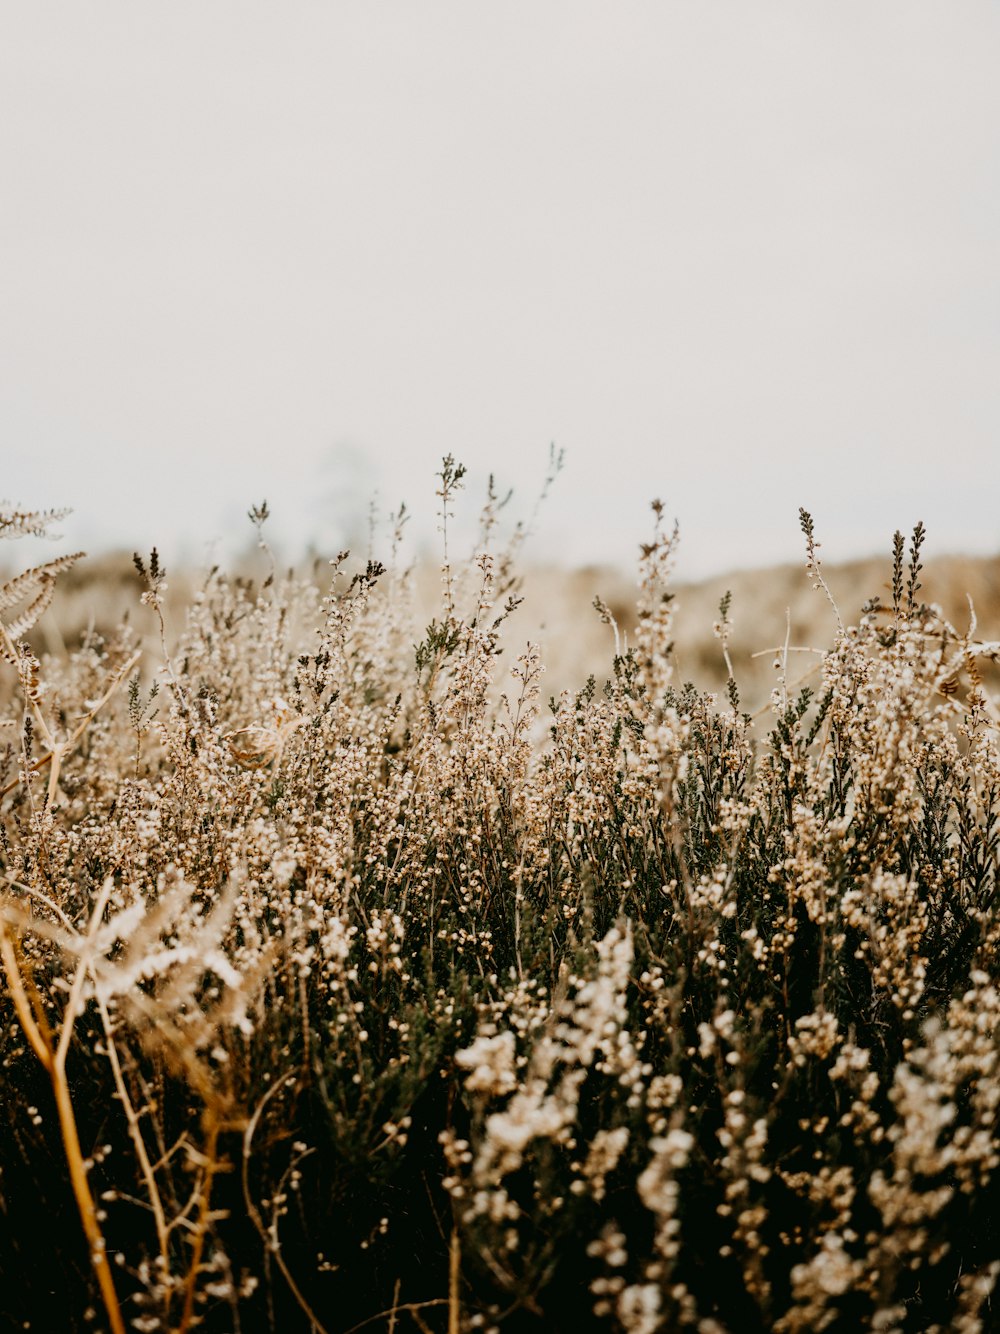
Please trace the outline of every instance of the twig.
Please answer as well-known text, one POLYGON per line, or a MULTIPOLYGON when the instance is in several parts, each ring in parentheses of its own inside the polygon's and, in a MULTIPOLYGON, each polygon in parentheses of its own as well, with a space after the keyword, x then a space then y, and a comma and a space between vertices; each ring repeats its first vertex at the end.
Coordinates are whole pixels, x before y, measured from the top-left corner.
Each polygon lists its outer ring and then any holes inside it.
POLYGON ((74 1026, 84 979, 89 965, 89 951, 100 924, 113 884, 109 876, 95 903, 62 1020, 57 1047, 39 1021, 43 1016, 39 1006, 34 1015, 25 989, 21 969, 13 943, 7 931, 6 915, 0 912, 0 951, 15 1011, 31 1047, 49 1076, 54 1095, 65 1157, 92 1264, 113 1334, 127 1334, 107 1258, 105 1242, 88 1182, 71 1095, 65 1072, 65 1061, 74 1026))
POLYGON ((263 1242, 266 1253, 274 1258, 295 1300, 309 1321, 313 1334, 328 1334, 325 1327, 316 1315, 299 1288, 285 1261, 278 1241, 276 1228, 269 1233, 252 1198, 249 1181, 249 1165, 253 1138, 267 1104, 279 1091, 293 1083, 295 1076, 290 1073, 274 1083, 258 1104, 244 1130, 241 1179, 244 1198, 248 1213, 263 1242))
POLYGON ((379 1312, 357 1323, 344 1332, 344 1334, 354 1334, 377 1321, 391 1317, 394 1313, 405 1312, 413 1316, 415 1321, 419 1325, 423 1323, 417 1319, 416 1313, 425 1309, 449 1305, 449 1299, 439 1298, 418 1302, 396 1304, 391 1308, 379 1312))
POLYGON ((460 1269, 460 1240, 457 1227, 453 1226, 450 1242, 449 1255, 448 1334, 459 1334, 460 1328, 460 1296, 459 1291, 460 1269))
POLYGON ((109 1013, 95 974, 91 968, 91 976, 94 982, 96 999, 104 1030, 108 1053, 117 1092, 125 1114, 129 1132, 149 1197, 149 1206, 153 1212, 164 1275, 169 1271, 169 1252, 168 1245, 169 1231, 153 1167, 150 1161, 139 1123, 139 1119, 128 1092, 119 1060, 109 1013))

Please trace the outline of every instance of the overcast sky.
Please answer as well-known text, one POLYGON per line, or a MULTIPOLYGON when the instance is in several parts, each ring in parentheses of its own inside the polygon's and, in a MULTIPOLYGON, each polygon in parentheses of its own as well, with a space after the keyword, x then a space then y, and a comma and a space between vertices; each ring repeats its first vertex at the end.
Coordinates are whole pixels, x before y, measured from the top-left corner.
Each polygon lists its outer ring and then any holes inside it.
POLYGON ((434 535, 434 471, 446 451, 469 464, 471 514, 491 469, 530 511, 551 442, 566 450, 566 468, 540 521, 535 555, 631 563, 655 495, 681 520, 685 573, 800 558, 797 506, 812 508, 828 560, 887 549, 893 528, 927 522, 931 551, 1000 547, 1000 6, 985 0, 658 0, 654 3, 274 0, 0 0, 0 494, 32 505, 75 505, 69 541, 203 554, 212 538, 244 535, 246 506, 266 496, 284 541, 338 542, 337 525, 376 488, 384 510, 406 499, 418 532, 434 535))

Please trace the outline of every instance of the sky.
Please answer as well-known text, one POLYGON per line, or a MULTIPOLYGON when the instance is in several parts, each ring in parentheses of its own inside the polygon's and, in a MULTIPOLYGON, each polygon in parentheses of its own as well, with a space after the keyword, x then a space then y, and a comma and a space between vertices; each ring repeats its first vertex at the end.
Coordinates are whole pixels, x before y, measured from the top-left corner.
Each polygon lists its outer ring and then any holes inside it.
POLYGON ((0 497, 39 507, 73 505, 65 540, 93 551, 119 546, 199 561, 250 537, 246 508, 266 497, 281 551, 335 550, 372 505, 380 516, 407 502, 414 547, 435 543, 435 473, 449 452, 470 470, 455 522, 457 542, 468 539, 490 475, 515 493, 508 512, 530 515, 553 443, 566 457, 526 553, 535 560, 631 565, 649 530, 649 501, 659 497, 680 522, 682 576, 802 559, 798 506, 811 509, 828 562, 890 549, 892 531, 926 522, 929 551, 997 552, 1000 538, 1000 6, 984 0, 629 0, 396 1, 370 0, 0 0, 0 497))

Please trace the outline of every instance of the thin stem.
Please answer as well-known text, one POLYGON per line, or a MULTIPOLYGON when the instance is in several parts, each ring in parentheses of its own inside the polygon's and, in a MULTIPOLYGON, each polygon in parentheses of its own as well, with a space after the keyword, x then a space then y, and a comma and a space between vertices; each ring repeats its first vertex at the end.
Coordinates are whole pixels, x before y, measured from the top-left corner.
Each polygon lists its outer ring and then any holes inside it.
POLYGON ((199 1184, 200 1204, 185 1287, 184 1304, 180 1321, 177 1327, 177 1334, 186 1334, 192 1325, 197 1285, 208 1228, 211 1218, 210 1206, 214 1177, 220 1169, 218 1158, 218 1138, 221 1126, 215 1108, 206 1108, 205 1116, 207 1123, 206 1145, 203 1160, 203 1174, 199 1184))
MULTIPOLYGON (((98 1285, 113 1334, 127 1334, 107 1259, 106 1248, 89 1185, 73 1106, 65 1071, 65 1056, 79 998, 78 973, 65 1012, 58 1051, 54 1051, 49 1036, 43 1032, 32 1012, 13 944, 6 930, 6 924, 0 915, 0 950, 15 1011, 31 1047, 49 1075, 55 1100, 62 1142, 72 1187, 98 1285)), ((96 910, 91 924, 100 917, 96 910)))
POLYGON ((327 1334, 326 1329, 314 1312, 298 1286, 285 1261, 278 1241, 276 1224, 269 1232, 250 1194, 249 1167, 253 1139, 266 1106, 275 1095, 295 1080, 291 1074, 275 1082, 257 1105, 244 1131, 241 1178, 243 1194, 248 1213, 264 1245, 266 1254, 273 1258, 288 1285, 293 1297, 310 1323, 312 1331, 327 1334))
POLYGON ((113 888, 113 879, 109 876, 105 881, 92 911, 87 933, 80 950, 80 955, 63 1016, 58 1045, 54 1058, 56 1067, 62 1072, 65 1066, 66 1057, 80 1003, 80 997, 90 962, 95 937, 113 888))
POLYGON ((2 958, 15 1011, 27 1039, 40 1063, 51 1075, 53 1055, 49 1044, 36 1023, 25 989, 13 942, 8 935, 4 918, 0 913, 0 954, 2 958))
POLYGON ((451 1234, 449 1252, 448 1334, 460 1334, 461 1312, 459 1288, 460 1272, 460 1240, 457 1227, 453 1226, 451 1234))
POLYGON ((164 1276, 169 1270, 168 1245, 169 1231, 153 1167, 150 1161, 139 1123, 139 1119, 129 1094, 115 1044, 113 1028, 105 1000, 98 985, 96 976, 91 968, 91 975, 94 982, 97 1004, 102 1021, 108 1053, 117 1092, 125 1114, 129 1132, 146 1186, 150 1206, 153 1211, 164 1276))
POLYGON ((67 1081, 63 1070, 52 1068, 50 1072, 55 1096, 63 1144, 72 1186, 88 1245, 92 1264, 113 1334, 125 1334, 126 1328, 121 1312, 106 1253, 106 1244, 98 1220, 85 1169, 74 1111, 67 1081))

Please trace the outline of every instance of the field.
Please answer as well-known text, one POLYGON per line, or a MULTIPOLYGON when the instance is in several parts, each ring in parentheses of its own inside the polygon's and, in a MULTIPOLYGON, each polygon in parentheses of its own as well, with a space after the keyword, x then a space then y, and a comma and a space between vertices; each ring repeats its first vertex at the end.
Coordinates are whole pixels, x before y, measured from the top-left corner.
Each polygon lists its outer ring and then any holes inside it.
MULTIPOLYGON (((446 459, 440 479, 443 564, 431 574, 409 568, 396 534, 378 560, 340 559, 288 575, 272 567, 264 508, 251 513, 260 544, 237 575, 164 573, 155 552, 104 565, 60 557, 0 580, 0 821, 3 1099, 0 1162, 1 1327, 70 1331, 564 1331, 974 1331, 998 1327, 992 1289, 1000 1270, 1000 924, 997 919, 1000 793, 996 684, 998 561, 942 561, 924 571, 922 527, 892 543, 884 560, 826 571, 803 512, 803 565, 675 590, 676 537, 656 506, 633 581, 607 571, 520 571, 518 543, 500 544, 492 499, 472 557, 448 555, 447 525, 460 496, 461 471, 446 459)), ((0 512, 0 537, 52 528, 51 516, 0 512)))

